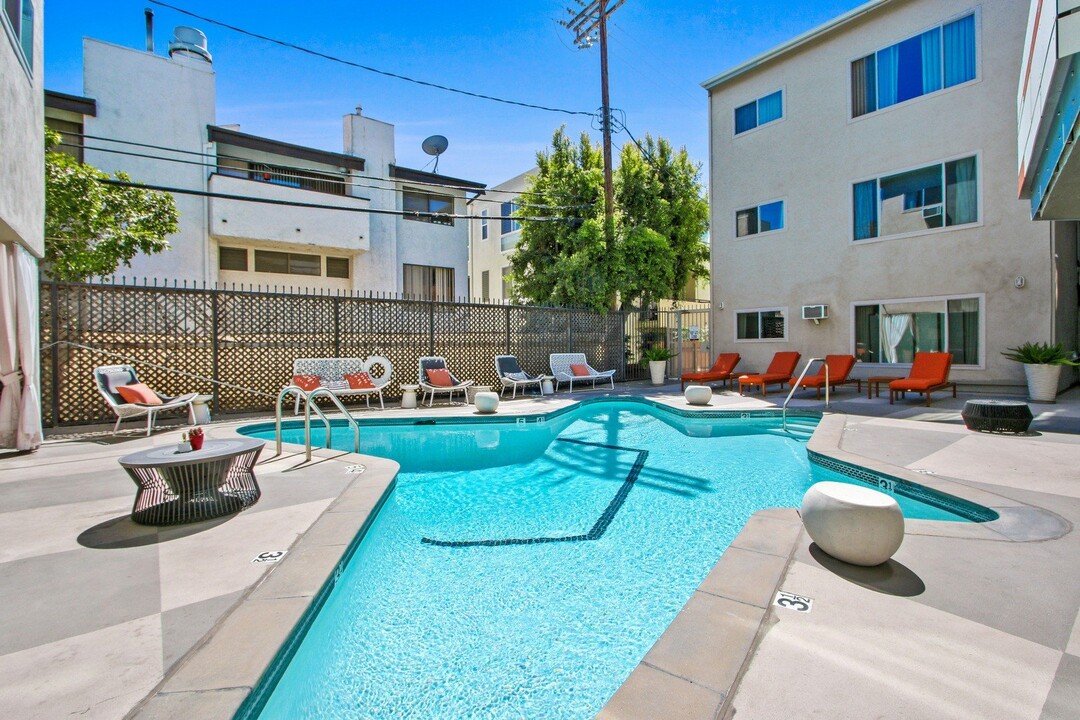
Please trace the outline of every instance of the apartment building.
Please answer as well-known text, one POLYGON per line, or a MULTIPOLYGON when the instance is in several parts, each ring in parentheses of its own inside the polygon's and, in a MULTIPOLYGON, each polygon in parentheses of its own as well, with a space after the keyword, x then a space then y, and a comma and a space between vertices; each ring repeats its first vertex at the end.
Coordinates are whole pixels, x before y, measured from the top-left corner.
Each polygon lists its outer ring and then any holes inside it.
POLYGON ((508 218, 517 210, 520 194, 526 190, 526 179, 537 172, 534 168, 511 179, 490 188, 487 194, 475 198, 468 203, 469 213, 474 219, 470 224, 469 251, 469 271, 471 294, 475 299, 502 301, 511 299, 509 283, 510 261, 521 234, 520 222, 508 218))
POLYGON ((763 368, 776 350, 798 350, 807 358, 833 353, 855 353, 859 375, 905 375, 916 350, 945 350, 954 354, 953 379, 965 384, 1021 390, 1023 369, 999 352, 1027 341, 1061 341, 1075 347, 1077 335, 1077 225, 1070 221, 1032 222, 1030 204, 1016 197, 1017 93, 1029 6, 1009 0, 874 0, 705 82, 710 104, 713 335, 717 348, 741 352, 747 369, 763 368))
POLYGON ((0 12, 0 139, 0 308, 0 448, 34 449, 41 443, 40 416, 38 262, 44 255, 44 242, 43 91, 43 20, 41 0, 7 0, 0 12))
POLYGON ((86 38, 83 47, 83 95, 46 94, 46 122, 64 135, 67 149, 90 164, 110 172, 124 170, 136 181, 190 192, 173 192, 180 215, 180 230, 169 238, 171 249, 158 255, 137 257, 123 275, 184 281, 336 292, 384 292, 444 300, 467 295, 469 221, 452 215, 464 215, 467 198, 484 188, 483 184, 396 165, 394 125, 364 116, 360 107, 343 117, 343 153, 301 146, 243 132, 237 125, 217 124, 215 71, 204 35, 193 28, 177 28, 167 56, 86 38))

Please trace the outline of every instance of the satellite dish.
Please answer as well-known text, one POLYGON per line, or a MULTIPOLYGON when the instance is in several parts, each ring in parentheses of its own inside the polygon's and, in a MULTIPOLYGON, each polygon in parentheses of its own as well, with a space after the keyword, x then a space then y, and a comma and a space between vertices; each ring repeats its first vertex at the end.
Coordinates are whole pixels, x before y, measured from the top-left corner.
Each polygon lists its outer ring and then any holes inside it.
POLYGON ((438 166, 438 159, 441 154, 446 151, 448 144, 448 140, 445 136, 439 135, 434 135, 425 139, 422 144, 422 149, 427 154, 436 157, 434 171, 437 172, 438 166))

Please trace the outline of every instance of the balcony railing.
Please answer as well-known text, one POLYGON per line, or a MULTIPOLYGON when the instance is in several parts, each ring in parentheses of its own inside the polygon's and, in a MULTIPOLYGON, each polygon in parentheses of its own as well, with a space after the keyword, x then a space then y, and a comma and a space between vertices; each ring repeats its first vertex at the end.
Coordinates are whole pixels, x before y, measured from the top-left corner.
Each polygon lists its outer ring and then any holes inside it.
POLYGON ((259 163, 253 163, 247 166, 224 165, 219 162, 217 169, 218 174, 277 185, 341 196, 347 195, 348 177, 344 175, 338 176, 327 174, 280 167, 259 163))

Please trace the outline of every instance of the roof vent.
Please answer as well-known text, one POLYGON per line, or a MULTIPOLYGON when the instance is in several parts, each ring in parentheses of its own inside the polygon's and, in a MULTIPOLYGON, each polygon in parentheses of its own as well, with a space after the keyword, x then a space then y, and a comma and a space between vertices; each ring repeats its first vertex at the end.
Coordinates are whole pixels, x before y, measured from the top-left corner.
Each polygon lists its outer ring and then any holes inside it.
POLYGON ((207 39, 204 33, 195 28, 184 26, 177 26, 174 31, 174 36, 169 45, 169 56, 173 57, 177 55, 199 59, 208 63, 212 63, 212 58, 207 48, 207 39))

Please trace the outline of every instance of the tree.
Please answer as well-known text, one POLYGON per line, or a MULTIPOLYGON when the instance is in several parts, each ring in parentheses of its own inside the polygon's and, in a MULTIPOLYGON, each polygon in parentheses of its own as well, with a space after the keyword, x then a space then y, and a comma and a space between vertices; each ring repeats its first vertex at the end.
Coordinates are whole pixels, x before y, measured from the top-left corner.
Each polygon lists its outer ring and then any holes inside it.
MULTIPOLYGON (((48 274, 57 280, 78 281, 114 273, 121 263, 130 266, 130 262, 138 253, 153 254, 169 249, 167 236, 177 230, 179 216, 171 195, 141 188, 109 185, 100 181, 111 177, 95 167, 77 162, 74 158, 55 149, 62 142, 59 134, 46 129, 45 180, 46 211, 45 224, 45 267, 48 274)), ((119 171, 114 177, 117 181, 130 182, 129 176, 119 171)))
POLYGON ((641 150, 635 145, 624 145, 615 177, 616 211, 613 246, 607 246, 604 235, 602 154, 585 132, 575 146, 561 128, 554 133, 551 149, 537 154, 538 173, 529 178, 516 215, 522 218, 521 238, 511 262, 511 282, 516 296, 532 302, 579 305, 600 309, 611 308, 616 297, 624 304, 646 305, 660 298, 677 298, 690 278, 708 277, 708 247, 700 241, 707 228, 708 205, 698 178, 700 169, 691 163, 685 149, 675 152, 667 141, 646 136, 641 150))

